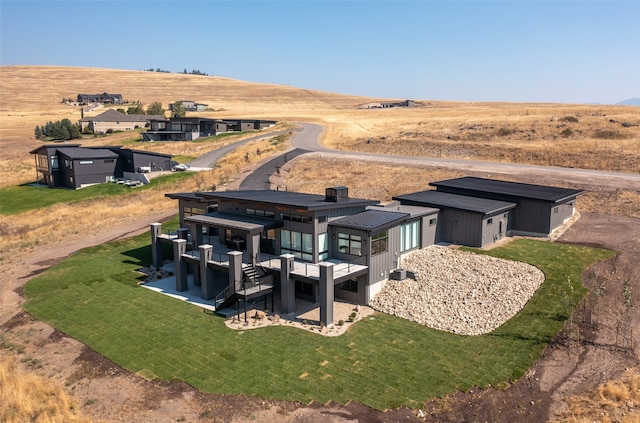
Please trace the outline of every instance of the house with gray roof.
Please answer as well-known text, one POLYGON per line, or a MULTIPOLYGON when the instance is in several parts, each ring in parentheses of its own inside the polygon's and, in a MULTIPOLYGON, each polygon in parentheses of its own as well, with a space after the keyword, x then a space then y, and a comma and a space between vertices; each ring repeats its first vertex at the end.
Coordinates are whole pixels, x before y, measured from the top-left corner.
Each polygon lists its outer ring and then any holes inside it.
POLYGON ((83 147, 79 144, 68 144, 63 143, 44 145, 31 151, 30 154, 34 154, 36 167, 36 181, 54 188, 59 187, 75 189, 106 182, 118 178, 123 178, 141 180, 147 179, 139 176, 143 169, 147 171, 157 171, 171 169, 171 156, 159 153, 128 149, 116 146, 90 147, 83 147))
MULTIPOLYGON (((413 251, 438 243, 485 247, 509 235, 514 213, 520 207, 530 207, 532 197, 543 197, 547 203, 557 200, 557 208, 582 191, 558 188, 525 185, 519 195, 514 185, 493 184, 492 180, 486 180, 488 186, 510 197, 490 198, 431 190, 396 196, 391 203, 382 204, 377 201, 349 197, 347 187, 328 187, 323 195, 283 191, 259 190, 182 193, 170 193, 165 196, 177 200, 181 227, 175 234, 161 234, 161 223, 151 224, 151 241, 153 265, 158 268, 164 265, 163 244, 171 244, 172 257, 168 262, 174 264, 176 291, 185 291, 198 286, 203 300, 207 301, 221 313, 229 307, 264 301, 278 299, 282 313, 293 313, 299 299, 319 304, 321 324, 333 325, 333 299, 341 299, 358 304, 368 304, 389 279, 402 279, 411 272, 402 268, 403 259, 413 251)), ((460 182, 450 180, 444 184, 452 186, 460 182)))
POLYGON ((209 137, 218 135, 222 133, 246 131, 261 130, 275 125, 277 121, 269 120, 245 119, 214 119, 198 117, 173 117, 169 119, 157 119, 151 120, 149 129, 142 133, 144 141, 191 141, 203 137, 209 137))
POLYGON ((110 109, 98 115, 90 117, 83 117, 79 122, 82 131, 89 129, 95 134, 116 131, 126 131, 145 127, 149 125, 152 120, 163 119, 163 116, 157 115, 133 114, 124 114, 113 109, 110 109))
POLYGON ((77 103, 91 103, 114 104, 124 104, 123 98, 121 94, 110 94, 105 92, 100 94, 77 94, 77 103))

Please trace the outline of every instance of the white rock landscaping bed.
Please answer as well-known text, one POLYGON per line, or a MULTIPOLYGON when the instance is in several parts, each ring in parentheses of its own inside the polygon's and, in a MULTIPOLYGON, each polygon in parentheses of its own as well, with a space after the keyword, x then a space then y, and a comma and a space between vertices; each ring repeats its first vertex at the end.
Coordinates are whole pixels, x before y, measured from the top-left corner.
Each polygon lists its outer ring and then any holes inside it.
POLYGON ((413 253, 402 262, 402 268, 415 272, 416 280, 406 279, 401 281, 389 280, 381 291, 372 301, 371 307, 379 311, 416 322, 435 329, 463 335, 478 335, 491 332, 520 311, 533 295, 544 280, 544 272, 529 264, 481 255, 439 246, 432 246, 413 253))

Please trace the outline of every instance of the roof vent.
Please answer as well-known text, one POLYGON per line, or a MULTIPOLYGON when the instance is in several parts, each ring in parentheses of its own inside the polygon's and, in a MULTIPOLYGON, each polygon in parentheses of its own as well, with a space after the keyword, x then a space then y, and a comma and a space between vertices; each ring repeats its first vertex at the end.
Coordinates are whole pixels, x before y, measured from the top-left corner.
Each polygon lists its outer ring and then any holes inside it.
POLYGON ((326 188, 325 193, 325 201, 330 202, 337 202, 344 201, 348 200, 348 188, 343 186, 336 187, 326 188))

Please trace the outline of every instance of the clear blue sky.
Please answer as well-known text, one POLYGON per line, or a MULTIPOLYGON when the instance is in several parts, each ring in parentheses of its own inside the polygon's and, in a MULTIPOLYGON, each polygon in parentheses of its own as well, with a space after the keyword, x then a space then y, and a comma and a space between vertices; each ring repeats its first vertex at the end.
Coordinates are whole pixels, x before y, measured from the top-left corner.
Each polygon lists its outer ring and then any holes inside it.
POLYGON ((140 70, 157 67, 174 72, 197 69, 210 75, 372 97, 472 101, 513 101, 589 103, 614 103, 640 95, 640 1, 378 1, 129 1, 58 1, 0 0, 0 64, 5 65, 61 65, 140 70))

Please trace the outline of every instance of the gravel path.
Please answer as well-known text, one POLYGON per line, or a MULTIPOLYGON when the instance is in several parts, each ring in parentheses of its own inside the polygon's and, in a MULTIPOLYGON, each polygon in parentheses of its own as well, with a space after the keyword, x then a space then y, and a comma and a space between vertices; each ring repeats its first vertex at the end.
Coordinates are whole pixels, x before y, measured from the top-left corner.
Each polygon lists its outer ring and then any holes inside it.
POLYGON ((463 335, 478 335, 490 332, 519 312, 532 296, 544 280, 544 272, 529 264, 480 255, 438 246, 432 246, 413 253, 403 261, 402 268, 415 272, 416 280, 406 279, 401 281, 389 280, 381 291, 372 301, 371 307, 377 310, 422 324, 432 328, 463 335))

